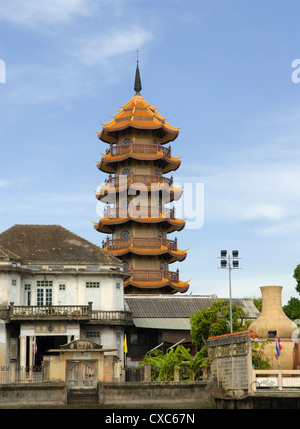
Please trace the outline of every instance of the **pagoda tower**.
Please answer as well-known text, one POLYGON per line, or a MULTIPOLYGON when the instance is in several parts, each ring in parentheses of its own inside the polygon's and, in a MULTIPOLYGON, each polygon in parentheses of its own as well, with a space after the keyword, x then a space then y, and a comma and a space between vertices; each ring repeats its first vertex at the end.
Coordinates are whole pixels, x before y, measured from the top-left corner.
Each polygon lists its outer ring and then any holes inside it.
POLYGON ((181 159, 172 156, 170 145, 165 146, 176 139, 180 130, 168 124, 165 119, 140 93, 142 88, 139 69, 137 62, 134 86, 135 93, 129 102, 122 107, 109 123, 103 125, 103 129, 98 134, 98 138, 109 145, 97 166, 99 170, 109 175, 104 184, 100 185, 96 193, 96 198, 107 205, 103 215, 95 225, 97 231, 112 235, 102 242, 104 249, 124 262, 124 268, 130 276, 124 283, 125 293, 137 294, 150 293, 162 294, 184 293, 189 289, 189 283, 179 280, 179 270, 170 271, 169 265, 175 262, 185 260, 187 252, 177 248, 177 238, 169 239, 167 234, 183 230, 186 221, 176 218, 174 209, 165 205, 177 200, 182 196, 182 189, 173 186, 173 176, 166 177, 165 174, 177 170, 181 163, 181 159))

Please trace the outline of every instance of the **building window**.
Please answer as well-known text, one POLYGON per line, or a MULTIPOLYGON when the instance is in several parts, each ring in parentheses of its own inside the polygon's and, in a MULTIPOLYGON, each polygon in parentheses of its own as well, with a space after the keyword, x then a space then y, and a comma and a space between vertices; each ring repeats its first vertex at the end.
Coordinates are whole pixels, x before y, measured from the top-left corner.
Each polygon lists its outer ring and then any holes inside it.
POLYGON ((26 305, 30 306, 31 304, 31 284, 25 284, 24 287, 24 301, 25 305, 26 305))
POLYGON ((47 305, 45 306, 52 305, 52 291, 53 281, 47 280, 38 280, 37 283, 37 305, 40 306, 47 305))
POLYGON ((117 282, 116 285, 116 291, 115 304, 115 308, 118 310, 122 309, 121 308, 121 284, 117 282))
POLYGON ((160 262, 160 270, 166 270, 166 264, 164 262, 160 262))
POLYGON ((12 302, 16 303, 17 299, 17 281, 16 279, 12 279, 11 288, 11 300, 10 298, 11 302, 12 302))
POLYGON ((93 342, 99 345, 101 345, 101 334, 99 330, 88 330, 86 331, 85 332, 85 338, 88 339, 93 342))
POLYGON ((98 282, 86 282, 86 288, 100 288, 100 283, 98 282))
POLYGON ((129 236, 130 236, 128 231, 127 230, 123 230, 125 231, 122 231, 121 236, 121 238, 126 239, 124 238, 129 238, 129 236))
POLYGON ((66 285, 64 284, 59 284, 59 291, 65 291, 66 289, 66 285))
POLYGON ((88 338, 100 338, 100 331, 86 331, 85 333, 85 337, 88 338))

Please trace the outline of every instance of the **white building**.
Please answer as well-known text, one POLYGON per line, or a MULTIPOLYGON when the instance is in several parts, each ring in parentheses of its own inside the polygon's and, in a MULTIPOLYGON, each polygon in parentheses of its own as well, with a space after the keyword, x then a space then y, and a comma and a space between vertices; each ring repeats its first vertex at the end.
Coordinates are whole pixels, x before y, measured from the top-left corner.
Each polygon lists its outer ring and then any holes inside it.
POLYGON ((118 357, 122 360, 123 352, 124 326, 132 324, 131 313, 124 310, 124 301, 123 280, 129 276, 123 272, 123 263, 99 247, 58 225, 15 225, 0 234, 0 365, 7 365, 13 361, 22 366, 41 363, 42 357, 49 349, 54 349, 75 339, 86 338, 107 348, 114 348, 118 357), (33 343, 35 339, 37 344, 37 354, 33 353, 33 343))

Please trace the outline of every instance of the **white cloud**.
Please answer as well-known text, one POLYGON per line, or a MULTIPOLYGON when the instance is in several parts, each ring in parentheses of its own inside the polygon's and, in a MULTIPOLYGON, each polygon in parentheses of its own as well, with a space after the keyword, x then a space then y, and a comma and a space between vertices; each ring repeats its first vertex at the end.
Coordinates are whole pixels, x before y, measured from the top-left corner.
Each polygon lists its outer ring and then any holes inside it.
POLYGON ((91 0, 28 0, 10 0, 9 2, 6 0, 0 0, 0 19, 27 26, 34 26, 47 23, 52 24, 68 22, 78 15, 81 16, 86 16, 92 13, 94 8, 93 7, 94 2, 91 0))
MULTIPOLYGON (((219 167, 217 171, 215 165, 195 166, 195 176, 181 178, 177 177, 177 186, 183 186, 187 183, 203 182, 205 195, 204 210, 205 223, 216 224, 249 222, 256 221, 256 232, 267 234, 280 234, 284 231, 291 234, 296 232, 300 233, 300 181, 299 158, 296 150, 288 163, 279 159, 274 162, 253 160, 239 164, 233 164, 229 167, 219 167), (210 172, 200 177, 196 175, 196 171, 208 171, 210 172)), ((193 166, 189 165, 190 174, 193 172, 193 166)))
POLYGON ((152 39, 153 36, 151 32, 143 28, 134 25, 133 27, 124 29, 114 29, 109 32, 98 35, 94 37, 87 38, 83 38, 77 41, 77 46, 73 47, 71 54, 82 64, 89 65, 102 64, 112 58, 138 49, 143 45, 152 39))

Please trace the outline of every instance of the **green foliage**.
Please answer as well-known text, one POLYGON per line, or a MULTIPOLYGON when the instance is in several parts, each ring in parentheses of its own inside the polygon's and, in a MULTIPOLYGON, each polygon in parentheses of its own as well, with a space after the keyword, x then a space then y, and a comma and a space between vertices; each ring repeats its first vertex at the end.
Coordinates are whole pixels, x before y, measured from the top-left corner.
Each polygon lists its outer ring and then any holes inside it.
POLYGON ((300 319, 300 300, 297 298, 291 297, 287 304, 288 305, 283 306, 283 310, 284 312, 291 320, 300 319))
MULTIPOLYGON (((207 339, 212 336, 222 335, 230 332, 230 305, 228 300, 219 300, 214 302, 210 307, 199 311, 197 310, 191 317, 191 335, 195 344, 201 348, 206 345, 207 339)), ((244 322, 245 314, 242 308, 238 306, 232 305, 232 314, 233 330, 234 332, 244 330, 249 326, 250 322, 244 322)))
POLYGON ((294 276, 293 274, 294 279, 298 282, 297 283, 296 289, 299 294, 300 292, 300 264, 298 265, 297 266, 294 271, 294 276))
POLYGON ((252 343, 252 364, 255 370, 256 369, 269 369, 270 367, 269 359, 264 357, 264 351, 265 345, 271 342, 272 341, 269 340, 265 341, 256 341, 252 343))
MULTIPOLYGON (((283 310, 284 312, 291 320, 300 319, 300 300, 297 298, 291 297, 287 304, 288 305, 283 306, 283 310)), ((294 272, 293 277, 296 281, 297 282, 296 289, 297 292, 300 293, 300 264, 295 268, 294 272)))
POLYGON ((252 300, 254 305, 255 305, 259 312, 263 311, 262 310, 262 299, 261 297, 259 298, 253 298, 252 300))
POLYGON ((168 353, 164 354, 161 352, 150 353, 144 357, 140 364, 143 365, 147 363, 151 365, 151 377, 153 381, 172 381, 174 378, 174 369, 179 369, 180 380, 195 380, 199 379, 201 372, 211 359, 204 357, 202 351, 198 352, 195 357, 191 357, 190 350, 179 344, 174 351, 173 347, 168 353))

